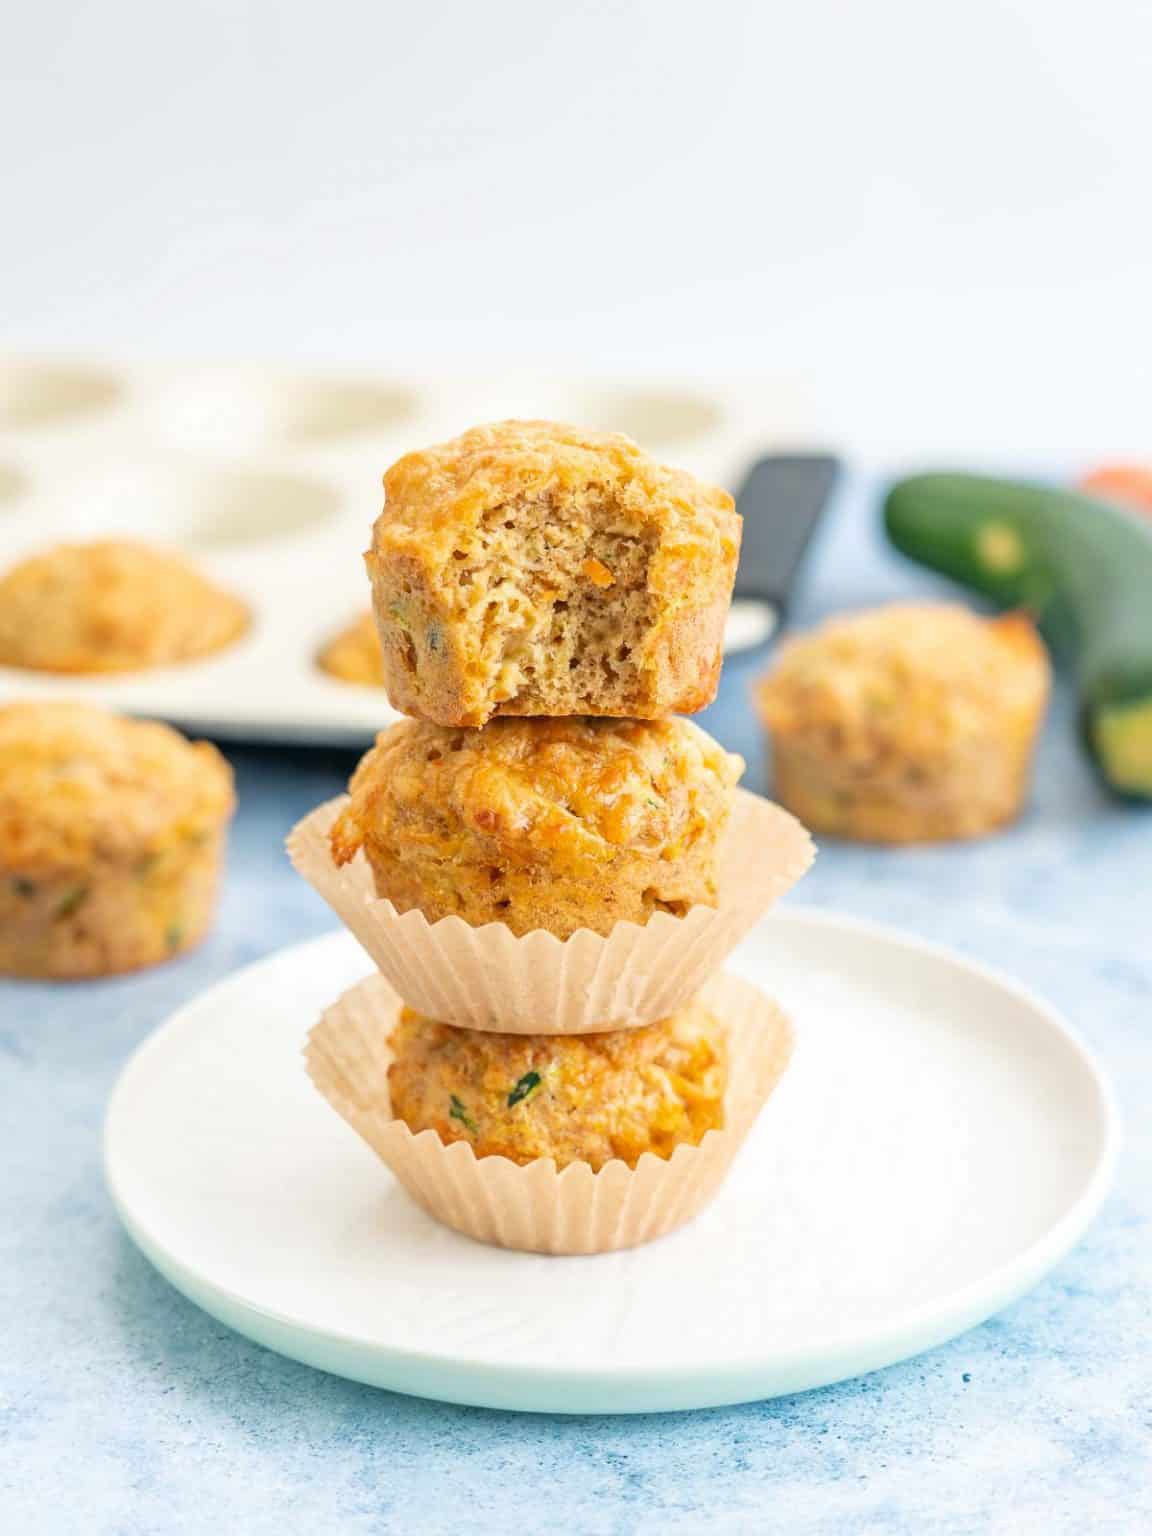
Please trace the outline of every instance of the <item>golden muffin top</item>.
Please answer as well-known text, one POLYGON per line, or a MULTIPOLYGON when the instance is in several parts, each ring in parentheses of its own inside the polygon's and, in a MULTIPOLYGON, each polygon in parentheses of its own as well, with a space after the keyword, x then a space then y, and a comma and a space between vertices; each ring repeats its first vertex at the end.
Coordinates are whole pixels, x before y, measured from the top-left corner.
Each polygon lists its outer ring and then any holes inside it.
POLYGON ((1007 719, 1033 717, 1046 696, 1049 677, 1047 654, 1030 619, 1020 613, 987 619, 957 604, 909 603, 837 617, 782 645, 775 667, 758 685, 757 698, 768 727, 796 738, 807 736, 846 757, 873 755, 878 747, 932 757, 1001 727, 1007 719))
POLYGON ((192 742, 163 724, 123 718, 83 703, 29 700, 0 707, 0 867, 8 871, 88 867, 95 858, 119 859, 164 851, 182 839, 195 844, 215 832, 234 809, 232 768, 208 742, 192 742))
POLYGON ((540 420, 510 420, 477 427, 450 441, 404 456, 384 474, 385 506, 374 528, 375 552, 424 546, 445 559, 461 534, 476 528, 485 515, 514 502, 550 496, 558 516, 563 516, 565 502, 581 503, 593 492, 610 501, 623 533, 657 526, 663 540, 710 557, 734 560, 739 546, 740 519, 728 492, 703 484, 686 472, 661 465, 627 437, 540 420))
POLYGON ((350 782, 350 801, 332 828, 333 857, 342 865, 353 857, 364 842, 382 834, 413 835, 448 858, 469 851, 479 839, 489 856, 511 865, 535 864, 543 857, 568 869, 597 868, 627 850, 674 855, 701 830, 701 821, 727 814, 727 790, 737 781, 745 765, 690 721, 674 718, 649 722, 569 717, 552 719, 497 719, 480 730, 453 729, 407 719, 381 734, 350 782))
POLYGON ((215 651, 232 642, 249 627, 247 605, 216 586, 181 555, 138 542, 106 540, 89 543, 59 545, 21 561, 0 577, 0 664, 63 673, 118 672, 187 659, 215 651))
POLYGON ((393 1109, 413 1130, 434 1129, 444 1141, 467 1140, 478 1156, 501 1155, 520 1163, 551 1156, 560 1167, 580 1159, 598 1169, 614 1157, 633 1165, 645 1151, 667 1158, 679 1142, 697 1143, 707 1130, 722 1127, 727 1071, 727 1033, 698 1000, 665 1020, 643 1027, 588 1035, 541 1037, 476 1031, 439 1024, 405 1008, 390 1042, 395 1057, 388 1076, 393 1109))
POLYGON ((382 687, 384 682, 383 656, 374 618, 370 611, 365 611, 355 620, 330 638, 322 648, 317 658, 317 664, 321 670, 343 681, 382 687))

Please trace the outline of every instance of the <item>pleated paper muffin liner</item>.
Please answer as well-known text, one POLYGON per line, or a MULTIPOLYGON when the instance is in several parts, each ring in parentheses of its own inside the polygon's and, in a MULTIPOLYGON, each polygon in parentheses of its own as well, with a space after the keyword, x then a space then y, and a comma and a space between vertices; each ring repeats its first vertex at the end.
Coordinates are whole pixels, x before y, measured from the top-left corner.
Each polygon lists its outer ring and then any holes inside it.
POLYGON ((667 1160, 645 1152, 634 1169, 613 1160, 594 1173, 588 1163, 573 1163, 558 1171, 551 1157, 520 1165, 501 1156, 477 1157, 465 1141, 446 1145, 433 1129, 414 1133, 392 1113, 387 1077, 392 1054, 387 1043, 402 1002, 378 974, 355 986, 326 1012, 310 1034, 305 1053, 308 1072, 323 1097, 389 1167, 410 1196, 437 1220, 478 1241, 506 1248, 552 1254, 595 1254, 637 1246, 665 1235, 694 1218, 713 1198, 760 1111, 788 1066, 794 1042, 791 1026, 777 1005, 749 984, 729 975, 716 976, 701 993, 704 1003, 728 1028, 729 1057, 724 1129, 708 1131, 698 1145, 679 1145, 667 1160))
POLYGON ((811 839, 799 822, 782 808, 748 792, 735 789, 730 820, 720 852, 719 907, 695 906, 681 917, 657 911, 645 925, 620 921, 606 937, 583 929, 564 941, 541 929, 519 937, 499 922, 475 928, 455 915, 430 923, 418 909, 400 915, 389 900, 376 897, 371 869, 362 851, 342 869, 334 865, 327 834, 346 797, 323 804, 297 825, 287 843, 295 868, 326 900, 409 1007, 435 1020, 473 1029, 526 1034, 590 1033, 654 1023, 691 1001, 763 913, 806 872, 815 854, 811 839))

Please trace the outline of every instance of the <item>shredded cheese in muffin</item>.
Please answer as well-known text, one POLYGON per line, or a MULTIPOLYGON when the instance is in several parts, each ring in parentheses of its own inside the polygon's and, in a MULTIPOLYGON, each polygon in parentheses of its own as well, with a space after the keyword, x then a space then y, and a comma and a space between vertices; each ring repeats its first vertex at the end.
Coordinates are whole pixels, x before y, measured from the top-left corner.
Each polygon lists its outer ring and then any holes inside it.
POLYGON ((33 976, 74 976, 106 974, 164 960, 198 942, 211 919, 227 824, 233 809, 232 773, 224 759, 207 743, 191 743, 164 725, 120 718, 84 704, 42 701, 0 707, 0 973, 33 976))
POLYGON ((744 765, 695 726, 683 720, 644 722, 566 718, 494 721, 482 731, 455 730, 407 720, 383 733, 350 782, 350 800, 330 831, 333 856, 342 865, 363 849, 374 871, 377 890, 403 910, 418 906, 431 921, 456 912, 472 923, 503 921, 520 933, 539 925, 563 937, 581 925, 605 932, 615 920, 644 921, 654 909, 682 913, 691 903, 715 901, 717 844, 729 813, 729 792, 744 765))
POLYGON ((1029 619, 1019 614, 989 620, 955 605, 908 604, 838 618, 784 645, 775 668, 758 686, 758 703, 770 733, 776 796, 814 831, 866 841, 909 843, 981 836, 1016 817, 1027 791, 1034 745, 1048 693, 1049 671, 1045 650, 1029 619))
POLYGON ((625 437, 539 421, 506 421, 475 429, 452 441, 404 457, 385 474, 386 500, 366 556, 383 647, 385 680, 393 705, 409 714, 445 725, 481 726, 495 714, 535 716, 590 715, 647 718, 700 709, 713 698, 719 672, 722 634, 740 545, 741 521, 728 494, 656 462, 625 437))
POLYGON ((724 1028, 700 1003, 694 1003, 667 1019, 641 1028, 580 1036, 540 1037, 472 1031, 437 1023, 405 1008, 390 1043, 395 1056, 388 1075, 393 1110, 415 1132, 431 1128, 446 1142, 467 1141, 479 1157, 500 1155, 522 1164, 543 1157, 553 1157, 560 1168, 579 1159, 598 1169, 615 1157, 632 1167, 646 1151, 667 1159, 678 1144, 697 1144, 708 1130, 723 1127, 728 1053, 724 1028))
POLYGON ((83 865, 95 858, 139 857, 215 829, 233 809, 232 772, 211 744, 191 742, 163 724, 124 719, 83 703, 32 700, 0 707, 0 867, 11 870, 83 865))
POLYGON ((989 721, 1023 706, 1031 713, 1038 687, 1046 687, 1047 663, 1032 623, 1020 614, 988 620, 956 604, 899 604, 837 618, 783 644, 775 666, 759 686, 758 699, 767 725, 790 738, 823 745, 847 761, 891 756, 937 760, 987 733, 989 721))

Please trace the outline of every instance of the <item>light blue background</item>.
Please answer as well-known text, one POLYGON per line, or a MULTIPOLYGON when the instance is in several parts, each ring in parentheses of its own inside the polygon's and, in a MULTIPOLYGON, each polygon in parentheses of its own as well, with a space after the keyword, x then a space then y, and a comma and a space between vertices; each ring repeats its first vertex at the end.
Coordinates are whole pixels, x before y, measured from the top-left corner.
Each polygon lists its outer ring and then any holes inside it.
MULTIPOLYGON (((826 845, 802 889, 803 901, 895 923, 1012 971, 1065 1010, 1107 1064, 1125 1105, 1128 1135, 1118 1188, 1085 1241, 1046 1283, 999 1318, 922 1358, 863 1380, 785 1400, 687 1415, 621 1419, 532 1417, 424 1403, 323 1376, 253 1346, 194 1309, 153 1272, 120 1231, 101 1184, 99 1146, 102 1110, 121 1061, 171 1009, 235 967, 332 926, 328 910, 288 869, 281 840, 300 814, 344 785, 349 756, 234 750, 241 805, 218 931, 196 956, 133 979, 75 987, 0 984, 0 1528, 10 1536, 216 1531, 250 1536, 397 1531, 475 1536, 563 1527, 574 1533, 787 1531, 795 1536, 852 1532, 1134 1532, 1152 1521, 1152 913, 1152 813, 1104 799, 1076 749, 1067 699, 1059 698, 1045 735, 1032 811, 1020 826, 988 844, 901 852, 826 845)), ((874 498, 860 485, 843 493, 816 550, 795 617, 805 623, 831 609, 936 588, 931 579, 885 554, 874 535, 874 498)), ((747 691, 760 659, 729 663, 719 701, 703 723, 749 760, 748 783, 762 785, 762 760, 747 691)))

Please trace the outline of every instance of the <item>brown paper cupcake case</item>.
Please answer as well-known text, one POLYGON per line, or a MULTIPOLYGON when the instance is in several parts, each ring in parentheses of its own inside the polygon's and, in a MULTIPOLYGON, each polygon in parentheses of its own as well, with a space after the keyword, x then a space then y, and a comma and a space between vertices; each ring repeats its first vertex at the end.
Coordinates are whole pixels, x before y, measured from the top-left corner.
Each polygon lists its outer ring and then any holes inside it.
POLYGON ((721 855, 720 906, 695 906, 682 918, 658 912, 644 925, 621 921, 607 937, 583 930, 563 941, 542 930, 518 937, 503 923, 474 928, 455 915, 430 924, 418 910, 398 914, 390 901, 376 897, 370 866, 362 853, 341 870, 331 859, 327 833, 345 798, 324 803, 296 826, 287 843, 295 868, 330 905, 406 1003, 424 1015, 459 1027, 530 1034, 589 1033, 656 1022, 692 1000, 765 910, 804 874, 815 855, 811 839, 798 821, 780 807, 746 791, 736 790, 721 855))
POLYGON ((750 984, 728 975, 716 976, 703 990, 703 999, 729 1029, 729 1072, 724 1129, 708 1131, 699 1145, 682 1145, 666 1160, 645 1152, 634 1170, 612 1161, 595 1174, 587 1163, 574 1163, 559 1171, 550 1157, 522 1166, 498 1156, 477 1159, 467 1142, 445 1145, 432 1129, 414 1135, 403 1121, 392 1117, 387 1077, 391 1054, 387 1041, 402 1002, 378 974, 358 984, 327 1010, 310 1035, 305 1053, 308 1073, 325 1099, 389 1167, 410 1196, 436 1219, 476 1240, 507 1248, 554 1254, 594 1254, 636 1246, 664 1235, 694 1218, 714 1196, 762 1107, 788 1065, 794 1043, 791 1025, 777 1006, 750 984))

